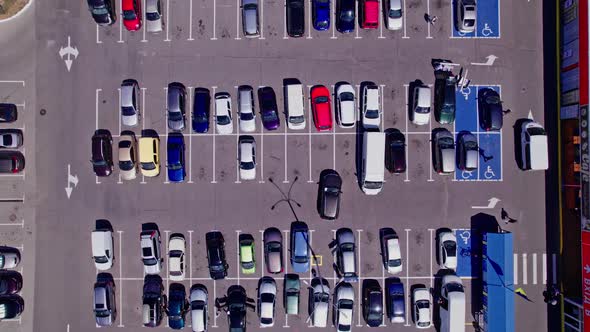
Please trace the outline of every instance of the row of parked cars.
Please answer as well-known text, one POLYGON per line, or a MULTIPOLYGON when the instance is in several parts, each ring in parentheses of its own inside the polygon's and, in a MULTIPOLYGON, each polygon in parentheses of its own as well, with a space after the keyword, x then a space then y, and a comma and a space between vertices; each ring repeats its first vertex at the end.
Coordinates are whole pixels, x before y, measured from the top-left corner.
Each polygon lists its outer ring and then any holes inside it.
POLYGON ((4 246, 0 246, 0 321, 7 319, 14 319, 19 317, 24 310, 24 299, 18 294, 21 292, 23 285, 23 279, 22 274, 15 270, 21 262, 21 256, 20 252, 17 248, 4 246))

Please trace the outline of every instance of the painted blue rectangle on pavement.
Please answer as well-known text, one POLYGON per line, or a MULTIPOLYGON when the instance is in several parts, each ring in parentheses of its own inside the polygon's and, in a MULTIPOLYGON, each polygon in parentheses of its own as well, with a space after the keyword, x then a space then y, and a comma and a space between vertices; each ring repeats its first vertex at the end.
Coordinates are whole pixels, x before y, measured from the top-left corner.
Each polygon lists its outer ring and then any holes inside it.
POLYGON ((472 86, 465 88, 456 91, 456 108, 455 131, 458 132, 466 130, 472 132, 476 132, 478 127, 477 114, 477 107, 476 103, 477 97, 477 88, 472 86))
POLYGON ((480 154, 478 171, 480 180, 487 181, 502 180, 502 162, 501 133, 498 132, 494 133, 478 133, 479 146, 483 151, 481 156, 480 154))
POLYGON ((456 9, 457 7, 456 0, 452 1, 452 11, 451 9, 453 26, 452 31, 452 36, 459 38, 500 38, 500 0, 491 0, 477 1, 476 16, 476 22, 475 31, 470 33, 464 33, 457 31, 456 24, 456 20, 457 14, 456 9))
POLYGON ((467 229, 459 229, 455 230, 455 234, 457 241, 457 259, 458 257, 456 274, 461 277, 472 277, 472 259, 471 255, 472 249, 471 230, 467 229))

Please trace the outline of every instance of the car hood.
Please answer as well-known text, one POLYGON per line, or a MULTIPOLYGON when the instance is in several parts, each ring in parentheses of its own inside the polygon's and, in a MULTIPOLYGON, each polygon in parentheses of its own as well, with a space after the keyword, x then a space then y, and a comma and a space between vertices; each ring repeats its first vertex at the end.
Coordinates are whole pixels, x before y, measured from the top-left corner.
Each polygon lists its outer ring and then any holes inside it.
POLYGON ((244 121, 240 120, 240 131, 245 132, 251 132, 255 131, 255 120, 248 120, 244 121))
POLYGON ((403 18, 394 18, 388 17, 388 25, 387 25, 389 30, 398 30, 402 28, 403 18))
POLYGON ((231 122, 229 124, 225 125, 216 124, 217 132, 219 134, 231 134, 233 131, 233 126, 231 122))
POLYGON ((173 130, 180 130, 184 129, 184 121, 180 120, 168 120, 168 127, 173 130))
POLYGON ((430 114, 428 113, 414 113, 414 118, 413 122, 418 125, 423 125, 428 124, 430 116, 430 114))
POLYGON ((341 103, 340 118, 340 122, 345 125, 350 124, 354 125, 355 121, 356 121, 355 114, 355 108, 354 101, 344 101, 341 103))
POLYGON ((100 326, 111 326, 112 324, 112 315, 110 315, 106 317, 96 317, 96 324, 100 326))
POLYGON ((181 167, 181 169, 168 169, 168 177, 170 181, 175 182, 182 182, 184 179, 184 171, 181 167))
POLYGON ((126 126, 136 126, 138 123, 138 117, 137 115, 133 115, 127 116, 123 115, 121 119, 122 124, 126 126))
POLYGON ((208 131, 209 125, 207 122, 198 122, 194 120, 193 121, 193 131, 200 133, 205 133, 208 131))
POLYGON ((170 328, 175 329, 183 329, 185 325, 185 321, 183 318, 179 319, 170 319, 169 317, 168 322, 168 324, 170 328))
POLYGON ((256 176, 256 168, 254 168, 249 170, 241 169, 240 170, 240 177, 245 180, 254 180, 256 176))
POLYGON ((153 32, 158 32, 162 31, 162 22, 161 18, 153 21, 149 20, 146 19, 146 27, 148 31, 153 32))
POLYGON ((191 323, 193 331, 204 331, 205 329, 203 318, 204 316, 203 310, 192 310, 191 313, 191 323))
MULTIPOLYGON (((265 128, 265 129, 270 130, 275 130, 279 128, 279 122, 278 118, 274 120, 264 120, 262 121, 265 128)), ((266 112, 269 113, 274 113, 274 111, 270 111, 272 112, 266 112)))

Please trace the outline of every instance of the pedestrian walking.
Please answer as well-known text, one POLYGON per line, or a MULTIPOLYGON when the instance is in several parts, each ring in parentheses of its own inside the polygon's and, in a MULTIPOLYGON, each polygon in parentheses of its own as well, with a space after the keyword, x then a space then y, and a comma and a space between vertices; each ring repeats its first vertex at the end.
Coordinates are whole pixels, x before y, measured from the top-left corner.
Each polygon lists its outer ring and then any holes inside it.
POLYGON ((488 162, 489 160, 493 159, 493 156, 486 156, 485 154, 485 150, 481 148, 479 148, 478 153, 479 151, 479 155, 484 159, 484 162, 488 162))
POLYGON ((509 109, 504 110, 502 111, 503 115, 507 115, 507 114, 511 113, 511 110, 509 109))
POLYGON ((425 12, 424 17, 427 23, 434 25, 434 24, 437 20, 437 16, 432 16, 425 12))
POLYGON ((517 221, 517 219, 512 218, 508 215, 507 211, 503 208, 501 210, 501 219, 505 221, 506 224, 511 223, 516 223, 517 221))

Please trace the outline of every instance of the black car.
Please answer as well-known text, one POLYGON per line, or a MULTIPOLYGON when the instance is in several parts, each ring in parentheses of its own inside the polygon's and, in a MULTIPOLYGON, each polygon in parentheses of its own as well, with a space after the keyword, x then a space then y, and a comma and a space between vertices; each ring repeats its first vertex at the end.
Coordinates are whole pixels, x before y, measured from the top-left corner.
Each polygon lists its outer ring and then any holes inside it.
POLYGON ((278 108, 276 99, 276 95, 272 87, 263 87, 258 89, 258 98, 260 107, 260 111, 263 125, 267 130, 275 130, 279 128, 280 122, 278 112, 278 108))
POLYGON ((17 293, 21 291, 23 282, 22 276, 19 272, 10 270, 0 270, 0 295, 12 295, 17 293))
POLYGON ((166 297, 164 294, 164 288, 161 277, 157 275, 146 275, 144 279, 142 306, 142 322, 145 327, 155 327, 160 325, 163 317, 164 309, 167 305, 166 301, 166 297))
POLYGON ((340 199, 342 180, 339 174, 334 170, 328 169, 321 172, 318 191, 317 206, 320 217, 324 219, 333 220, 337 218, 339 213, 340 199))
POLYGON ((233 285, 228 288, 227 295, 227 304, 228 324, 230 332, 246 332, 247 318, 247 303, 248 299, 244 288, 238 285, 233 285))
POLYGON ((436 77, 434 90, 435 94, 434 99, 434 113, 436 121, 442 124, 449 124, 454 122, 456 111, 456 88, 457 82, 456 77, 447 71, 437 72, 436 77))
POLYGON ((355 25, 355 0, 336 0, 336 28, 339 32, 344 33, 349 33, 354 31, 355 25))
POLYGON ((485 88, 478 91, 478 100, 479 122, 481 129, 488 131, 498 131, 502 128, 503 122, 503 118, 502 103, 498 92, 490 88, 485 88))
POLYGON ((363 317, 367 324, 371 327, 376 327, 380 326, 383 322, 383 293, 380 285, 377 280, 373 279, 366 279, 363 283, 362 303, 363 313, 363 317))
POLYGON ((109 176, 113 170, 112 143, 112 138, 111 134, 108 130, 104 129, 97 129, 92 137, 92 155, 91 162, 96 176, 103 177, 109 176))
POLYGON ((396 129, 389 129, 385 131, 386 135, 386 144, 385 159, 386 167, 390 173, 395 173, 397 174, 406 172, 406 150, 405 137, 403 133, 396 129))
POLYGON ((14 151, 10 150, 11 151, 0 151, 0 173, 18 173, 25 169, 25 159, 22 153, 18 151, 14 151))
POLYGON ((169 327, 173 329, 183 329, 186 321, 185 317, 190 305, 189 304, 186 298, 186 292, 185 288, 182 284, 178 283, 174 283, 169 286, 168 306, 167 307, 168 323, 169 327))
POLYGON ((4 319, 13 319, 17 318, 21 315, 24 310, 24 300, 18 295, 9 295, 7 296, 0 296, 0 308, 4 309, 0 311, 0 321, 4 319))
POLYGON ((289 36, 294 37, 300 37, 304 35, 305 31, 305 23, 304 0, 286 0, 286 18, 287 32, 289 36))
POLYGON ((201 133, 206 133, 209 128, 210 102, 211 99, 210 94, 208 89, 202 88, 195 88, 194 95, 194 99, 192 119, 192 127, 194 132, 201 133))
POLYGON ((17 114, 18 116, 17 107, 15 104, 7 103, 0 103, 0 123, 11 123, 17 120, 17 114))
POLYGON ((215 280, 220 279, 224 279, 227 275, 228 264, 227 264, 225 256, 225 250, 224 248, 225 244, 223 236, 221 232, 213 231, 206 233, 206 241, 207 253, 208 265, 211 278, 215 280))
POLYGON ((110 25, 114 24, 116 20, 115 7, 115 0, 87 0, 88 5, 92 16, 96 23, 101 26, 110 25))

